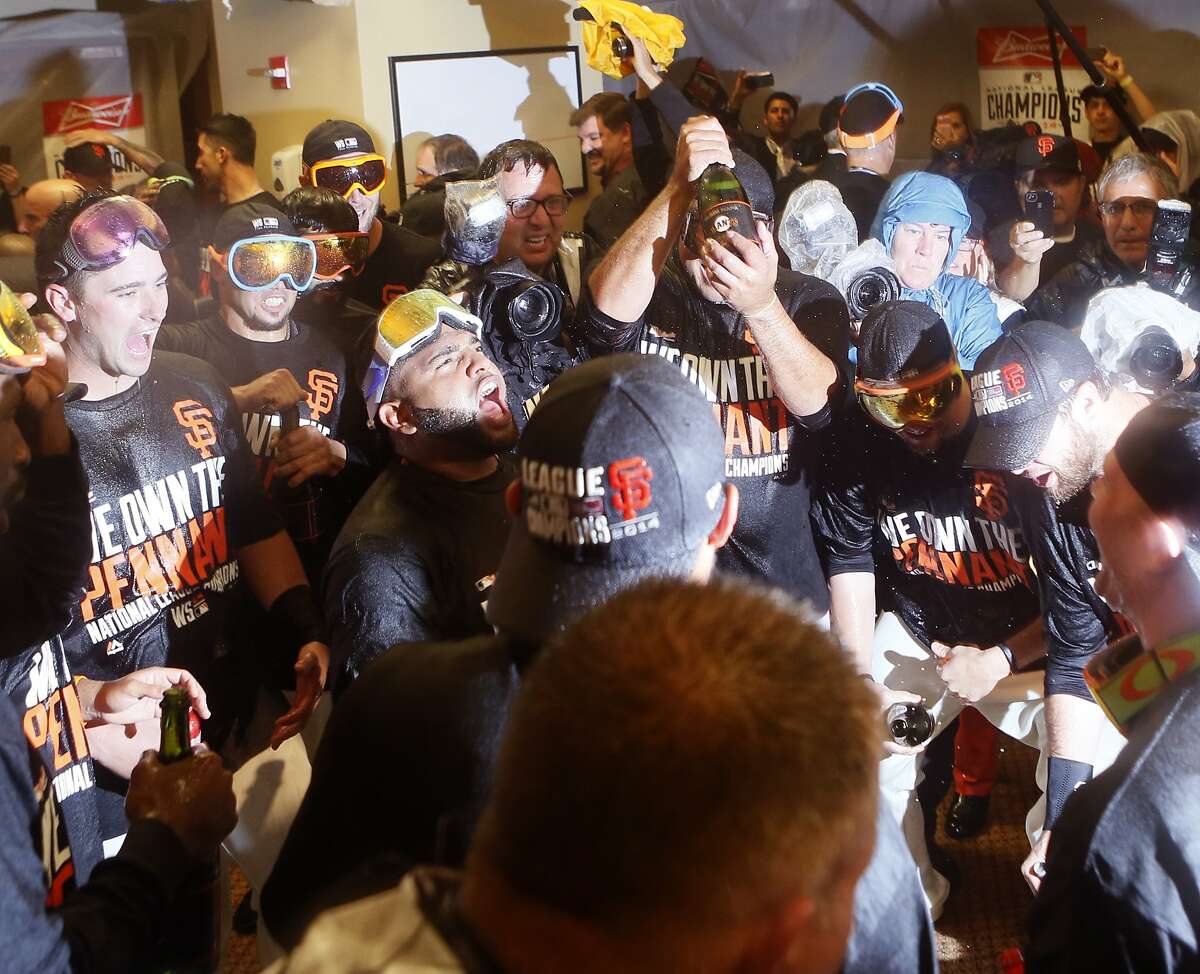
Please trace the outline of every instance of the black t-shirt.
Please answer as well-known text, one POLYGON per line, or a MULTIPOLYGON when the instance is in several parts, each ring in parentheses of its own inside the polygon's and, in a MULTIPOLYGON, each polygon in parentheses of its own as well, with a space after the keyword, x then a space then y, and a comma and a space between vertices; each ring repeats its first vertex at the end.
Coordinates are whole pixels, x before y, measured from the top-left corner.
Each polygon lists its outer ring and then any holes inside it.
MULTIPOLYGON (((63 638, 71 673, 109 681, 146 666, 169 665, 187 668, 205 686, 214 718, 224 722, 234 716, 235 700, 244 690, 244 674, 236 672, 225 621, 239 594, 238 549, 275 535, 283 525, 261 491, 238 413, 226 385, 208 364, 187 356, 156 352, 148 372, 130 389, 104 400, 69 403, 66 418, 77 438, 90 485, 93 550, 85 589, 63 638)), ((118 795, 124 784, 100 773, 101 786, 116 793, 100 810, 105 839, 124 832, 123 804, 118 795)))
POLYGON ((380 220, 382 231, 378 248, 368 258, 362 274, 349 280, 347 291, 349 297, 375 309, 381 309, 400 295, 418 287, 427 269, 442 258, 442 250, 438 242, 386 221, 380 220))
POLYGON ((517 477, 514 463, 503 457, 495 473, 478 481, 454 481, 397 459, 383 472, 358 504, 336 541, 325 574, 323 588, 339 692, 388 647, 397 643, 460 639, 492 631, 482 611, 506 540, 510 520, 503 500, 506 488, 517 477))
MULTIPOLYGON (((263 918, 272 935, 285 947, 293 948, 317 910, 379 891, 395 877, 392 871, 369 876, 360 868, 394 857, 413 863, 460 867, 491 787, 501 736, 525 666, 537 648, 515 645, 501 634, 454 643, 417 643, 400 646, 382 655, 337 703, 314 760, 311 784, 262 894, 263 918), (357 882, 344 882, 358 871, 357 882)), ((845 974, 923 974, 936 969, 933 933, 916 868, 891 813, 880 806, 874 854, 855 891, 854 931, 847 949, 845 974)))
POLYGON ((864 242, 870 235, 870 230, 880 205, 891 184, 887 178, 869 170, 847 168, 830 172, 828 179, 840 191, 844 203, 854 217, 857 225, 859 240, 864 242))
POLYGON ((823 484, 813 508, 818 537, 823 540, 830 576, 848 572, 875 572, 878 606, 895 611, 916 640, 926 647, 933 641, 993 646, 1036 619, 1039 609, 1029 550, 1008 495, 1009 490, 1036 491, 1031 482, 963 468, 962 458, 971 437, 969 428, 935 456, 917 455, 895 436, 854 417, 839 438, 840 470, 823 484))
POLYGON ((1115 763, 1069 798, 1053 832, 1047 864, 1047 875, 1030 913, 1031 944, 1024 952, 1029 974, 1082 974, 1099 971, 1169 974, 1200 970, 1197 932, 1200 928, 1200 844, 1196 839, 1196 820, 1200 797, 1200 672, 1191 672, 1166 689, 1135 720, 1127 742, 1115 763))
MULTIPOLYGON (((763 358, 752 341, 745 318, 730 307, 705 301, 674 270, 666 270, 643 317, 636 322, 623 323, 603 315, 585 295, 577 321, 595 351, 635 351, 665 357, 705 393, 725 435, 725 475, 740 491, 739 517, 729 542, 717 552, 717 567, 729 573, 761 579, 811 603, 813 610, 824 614, 829 604, 828 590, 813 540, 809 514, 809 486, 823 459, 825 432, 835 411, 830 405, 810 417, 792 417, 776 395, 763 358)), ((844 377, 848 371, 849 323, 845 302, 831 284, 780 268, 775 291, 801 333, 832 361, 844 377)))
POLYGON ((1012 485, 1009 494, 1026 538, 1030 541, 1044 621, 1047 652, 1046 695, 1061 693, 1093 701, 1082 676, 1085 663, 1109 642, 1131 631, 1127 622, 1110 608, 1094 588, 1101 566, 1099 548, 1086 518, 1091 496, 1087 490, 1057 509, 1044 491, 1019 491, 1012 485))
MULTIPOLYGON (((1103 233, 1098 227, 1081 220, 1076 225, 1073 239, 1066 242, 1057 242, 1043 256, 1040 263, 1038 287, 1049 281, 1069 264, 1075 262, 1084 248, 1103 240, 1103 233)), ((1013 223, 1025 218, 1019 217, 1014 220, 1005 221, 989 233, 988 245, 996 265, 1003 267, 1017 259, 1009 244, 1009 236, 1013 223)))
POLYGON ((612 179, 600 194, 589 204, 584 221, 584 232, 596 245, 599 253, 606 251, 632 224, 642 213, 650 199, 643 185, 635 165, 631 165, 612 179))

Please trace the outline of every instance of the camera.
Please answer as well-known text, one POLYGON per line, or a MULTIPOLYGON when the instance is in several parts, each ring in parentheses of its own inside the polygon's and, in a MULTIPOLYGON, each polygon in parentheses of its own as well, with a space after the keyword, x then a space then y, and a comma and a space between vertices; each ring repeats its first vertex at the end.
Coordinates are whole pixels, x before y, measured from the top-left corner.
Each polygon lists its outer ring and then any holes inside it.
POLYGON ((483 285, 478 294, 475 311, 485 321, 524 343, 553 341, 561 332, 564 295, 560 288, 528 270, 520 259, 516 258, 484 272, 483 285))
POLYGON ((901 284, 894 272, 886 267, 876 266, 862 271, 848 282, 845 294, 851 319, 855 321, 862 321, 873 308, 885 302, 899 300, 901 284))
POLYGON ((1189 234, 1192 214, 1191 207, 1188 203, 1175 200, 1159 200, 1151 230, 1150 242, 1145 270, 1147 278, 1154 288, 1171 293, 1180 270, 1189 234))
POLYGON ((1166 391, 1177 381, 1183 370, 1183 359, 1179 345, 1161 325, 1149 325, 1137 336, 1130 350, 1129 365, 1130 374, 1140 386, 1156 394, 1166 391))

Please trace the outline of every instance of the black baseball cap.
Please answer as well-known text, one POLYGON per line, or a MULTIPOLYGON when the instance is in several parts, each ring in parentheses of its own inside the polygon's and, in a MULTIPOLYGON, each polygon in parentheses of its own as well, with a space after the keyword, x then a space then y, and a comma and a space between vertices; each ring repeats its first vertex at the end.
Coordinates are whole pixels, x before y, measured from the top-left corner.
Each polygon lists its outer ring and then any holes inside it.
POLYGON ((882 303, 871 309, 860 327, 857 369, 859 378, 867 382, 883 384, 896 383, 928 373, 956 359, 956 352, 946 324, 938 313, 923 303, 912 301, 891 301, 882 303))
POLYGON ((1200 492, 1195 488, 1200 476, 1200 393, 1178 391, 1164 395, 1136 414, 1118 438, 1114 447, 1114 457, 1132 486, 1156 514, 1181 516, 1193 529, 1200 528, 1200 492))
POLYGON ((63 150, 63 166, 65 171, 92 176, 104 176, 113 171, 112 160, 107 146, 101 143, 85 142, 63 150))
POLYGON ((1090 100, 1094 98, 1104 98, 1106 93, 1115 94, 1118 99, 1123 102, 1127 101, 1126 93, 1120 88, 1112 86, 1107 86, 1103 89, 1097 85, 1091 84, 1083 88, 1080 92, 1080 98, 1086 104, 1090 100))
POLYGON ((1019 142, 1014 159, 1015 170, 1021 171, 1053 169, 1081 173, 1082 169, 1078 148, 1074 139, 1047 133, 1029 137, 1019 142))
POLYGON ((856 86, 846 93, 838 122, 841 144, 846 148, 865 148, 875 146, 887 139, 903 119, 903 104, 891 88, 879 82, 870 82, 856 86))
POLYGON ((761 164, 737 147, 731 146, 734 163, 734 172, 746 193, 749 202, 753 211, 768 216, 774 213, 775 193, 771 179, 761 164))
POLYGON ((274 234, 298 236, 298 232, 286 215, 280 210, 265 204, 253 202, 244 202, 228 208, 218 221, 213 232, 212 246, 218 253, 225 254, 239 240, 274 234))
POLYGON ((348 120, 328 119, 313 128, 305 137, 302 148, 302 161, 307 167, 346 153, 376 154, 374 141, 364 128, 348 120))
POLYGON ((528 422, 518 446, 522 501, 497 570, 487 609, 488 618, 500 631, 538 643, 584 612, 649 576, 686 577, 692 571, 698 550, 719 521, 724 505, 724 438, 705 397, 676 367, 658 356, 619 354, 599 358, 571 369, 552 382, 528 422))
POLYGON ((1082 340, 1063 326, 1043 321, 1031 321, 1016 327, 979 355, 970 381, 977 420, 977 427, 963 463, 968 467, 1007 471, 1022 470, 1031 462, 1047 441, 1060 405, 1072 396, 1081 383, 1095 376, 1098 367, 1082 340))

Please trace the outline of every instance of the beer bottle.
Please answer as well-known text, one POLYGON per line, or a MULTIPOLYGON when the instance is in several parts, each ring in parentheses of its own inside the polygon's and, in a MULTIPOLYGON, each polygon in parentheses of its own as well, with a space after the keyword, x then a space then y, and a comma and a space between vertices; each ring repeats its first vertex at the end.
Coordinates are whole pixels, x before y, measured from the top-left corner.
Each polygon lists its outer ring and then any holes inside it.
POLYGON ((713 163, 706 168, 698 180, 697 201, 701 224, 705 238, 714 238, 724 244, 728 233, 736 232, 757 243, 757 236, 752 209, 745 191, 732 169, 719 163, 713 163))
MULTIPOLYGON (((157 960, 152 969, 163 974, 211 974, 220 968, 220 872, 218 859, 215 855, 189 869, 175 896, 171 912, 172 922, 161 936, 156 949, 157 960)), ((161 739, 158 757, 161 763, 170 764, 189 759, 200 740, 199 719, 191 707, 188 691, 181 687, 173 687, 165 692, 161 704, 161 739)))
POLYGON ((894 741, 898 744, 910 747, 917 747, 929 740, 934 730, 934 720, 928 710, 921 704, 898 703, 890 707, 886 716, 887 726, 894 741))
MULTIPOLYGON (((319 490, 311 478, 296 488, 290 487, 285 479, 276 477, 271 486, 271 493, 280 507, 288 534, 296 544, 315 541, 320 535, 319 510, 319 490)), ((299 428, 299 408, 297 404, 280 410, 280 437, 285 436, 299 428)))

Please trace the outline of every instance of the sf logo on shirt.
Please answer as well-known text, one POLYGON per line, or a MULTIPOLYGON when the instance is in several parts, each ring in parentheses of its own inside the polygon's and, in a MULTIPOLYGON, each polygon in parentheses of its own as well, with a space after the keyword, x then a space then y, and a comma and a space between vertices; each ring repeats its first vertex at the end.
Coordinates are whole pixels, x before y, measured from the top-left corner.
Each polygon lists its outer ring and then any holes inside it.
POLYGON ((180 400, 173 405, 173 412, 178 422, 186 431, 185 439, 189 446, 197 450, 202 459, 209 459, 213 455, 210 447, 216 444, 216 436, 211 410, 206 406, 194 400, 180 400))
POLYGON ((329 371, 318 369, 312 369, 308 372, 307 381, 311 391, 306 396, 306 401, 309 408, 310 417, 314 423, 319 421, 322 416, 330 412, 334 406, 339 389, 339 381, 337 375, 329 371))

